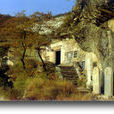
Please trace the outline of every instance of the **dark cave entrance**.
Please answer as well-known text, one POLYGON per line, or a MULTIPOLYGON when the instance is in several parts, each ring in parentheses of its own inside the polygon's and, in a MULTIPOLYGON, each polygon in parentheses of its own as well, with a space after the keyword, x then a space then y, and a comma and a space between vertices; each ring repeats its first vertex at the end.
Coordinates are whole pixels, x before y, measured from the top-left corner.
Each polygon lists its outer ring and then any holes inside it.
POLYGON ((61 61, 61 51, 59 50, 60 51, 56 51, 56 65, 60 65, 61 61))

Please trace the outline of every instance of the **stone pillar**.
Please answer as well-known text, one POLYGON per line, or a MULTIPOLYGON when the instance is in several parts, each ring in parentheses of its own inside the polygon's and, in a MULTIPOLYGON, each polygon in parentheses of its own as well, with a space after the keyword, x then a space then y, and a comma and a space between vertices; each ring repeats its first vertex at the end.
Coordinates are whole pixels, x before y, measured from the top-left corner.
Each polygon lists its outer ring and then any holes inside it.
POLYGON ((90 88, 92 81, 92 63, 91 54, 87 54, 86 57, 86 65, 87 79, 87 83, 86 84, 87 88, 90 88))
POLYGON ((105 77, 104 88, 104 92, 105 96, 109 97, 113 96, 113 71, 111 67, 107 67, 105 70, 104 75, 105 73, 105 77))
POLYGON ((93 93, 96 94, 101 94, 101 80, 99 79, 101 79, 100 75, 100 71, 98 67, 95 67, 93 70, 93 93))

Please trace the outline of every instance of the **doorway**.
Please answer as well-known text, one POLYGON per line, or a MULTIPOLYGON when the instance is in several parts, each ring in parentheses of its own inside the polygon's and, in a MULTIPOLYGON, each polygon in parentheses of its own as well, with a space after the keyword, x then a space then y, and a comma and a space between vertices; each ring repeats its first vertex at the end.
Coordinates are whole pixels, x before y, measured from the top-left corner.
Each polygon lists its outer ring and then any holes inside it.
POLYGON ((61 61, 61 51, 56 51, 56 65, 60 65, 61 61))

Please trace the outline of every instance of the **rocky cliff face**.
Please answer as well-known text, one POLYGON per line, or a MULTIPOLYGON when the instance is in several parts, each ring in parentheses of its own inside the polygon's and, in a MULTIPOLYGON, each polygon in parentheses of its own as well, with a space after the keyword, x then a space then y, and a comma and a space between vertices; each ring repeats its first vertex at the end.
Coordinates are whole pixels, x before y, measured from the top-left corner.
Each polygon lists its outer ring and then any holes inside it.
POLYGON ((74 8, 70 16, 64 24, 62 29, 61 31, 67 34, 67 36, 71 37, 73 36, 83 50, 88 52, 92 52, 96 55, 99 60, 99 62, 101 62, 103 69, 108 66, 113 67, 114 59, 113 55, 114 45, 113 47, 114 39, 114 18, 114 1, 112 0, 78 0, 78 2, 74 8))
MULTIPOLYGON (((81 31, 82 36, 82 40, 80 41, 79 39, 81 38, 75 38, 83 49, 87 51, 95 53, 99 59, 103 66, 103 69, 108 66, 111 66, 112 68, 113 62, 113 45, 114 39, 113 41, 114 33, 111 27, 109 27, 114 25, 113 21, 114 5, 114 1, 112 0, 85 0, 85 4, 84 4, 81 12, 79 17, 76 19, 79 19, 79 22, 77 22, 77 25, 80 26, 82 33, 81 31)), ((79 34, 81 33, 79 32, 78 32, 79 34)))

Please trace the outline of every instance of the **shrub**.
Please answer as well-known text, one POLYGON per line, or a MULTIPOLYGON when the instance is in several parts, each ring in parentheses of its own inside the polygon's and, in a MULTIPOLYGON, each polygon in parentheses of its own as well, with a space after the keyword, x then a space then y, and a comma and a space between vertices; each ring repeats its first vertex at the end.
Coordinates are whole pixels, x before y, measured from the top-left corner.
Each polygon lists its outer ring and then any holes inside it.
POLYGON ((45 63, 47 71, 48 74, 53 73, 55 73, 55 64, 50 62, 47 62, 45 63))
POLYGON ((26 65, 27 69, 31 69, 36 68, 38 67, 38 63, 40 63, 36 60, 32 59, 26 59, 26 65))
POLYGON ((3 100, 7 101, 14 100, 19 100, 20 98, 19 99, 20 94, 16 89, 12 89, 8 87, 5 89, 2 87, 0 89, 1 96, 0 94, 0 99, 3 100))

